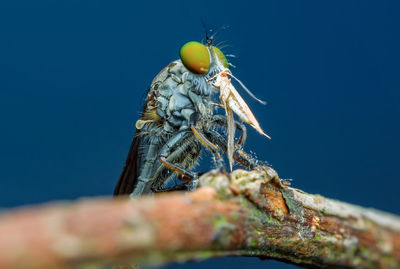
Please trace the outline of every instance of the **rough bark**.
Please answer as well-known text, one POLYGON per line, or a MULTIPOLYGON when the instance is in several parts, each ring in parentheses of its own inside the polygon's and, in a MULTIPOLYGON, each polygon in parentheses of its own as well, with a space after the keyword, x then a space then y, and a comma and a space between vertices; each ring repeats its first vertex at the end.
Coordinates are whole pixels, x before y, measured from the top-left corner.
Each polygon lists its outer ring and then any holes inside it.
POLYGON ((0 268, 82 268, 119 262, 157 265, 173 261, 182 261, 220 256, 252 256, 275 259, 311 268, 400 268, 400 218, 387 213, 352 205, 303 192, 294 188, 282 186, 275 172, 270 169, 264 172, 236 170, 230 175, 208 173, 201 178, 201 188, 191 193, 170 193, 130 200, 126 199, 112 200, 107 198, 83 200, 71 203, 54 203, 42 206, 18 209, 0 215, 0 268))

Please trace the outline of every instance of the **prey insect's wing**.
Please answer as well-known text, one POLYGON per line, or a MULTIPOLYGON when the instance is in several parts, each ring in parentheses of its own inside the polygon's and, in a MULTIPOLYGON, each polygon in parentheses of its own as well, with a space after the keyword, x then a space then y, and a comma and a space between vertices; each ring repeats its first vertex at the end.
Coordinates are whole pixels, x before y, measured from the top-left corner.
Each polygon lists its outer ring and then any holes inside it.
POLYGON ((227 143, 227 155, 229 162, 231 171, 232 170, 234 150, 234 135, 235 129, 234 125, 233 112, 243 121, 249 124, 261 134, 269 138, 270 138, 261 128, 261 127, 254 115, 247 104, 237 91, 233 85, 225 72, 221 72, 211 79, 215 79, 214 86, 220 90, 220 96, 221 104, 225 109, 227 121, 227 132, 228 136, 227 143))
POLYGON ((114 190, 114 196, 121 195, 127 195, 131 193, 137 183, 139 172, 140 159, 139 152, 139 146, 141 141, 140 130, 137 130, 132 142, 130 148, 125 164, 114 190))
POLYGON ((233 105, 234 105, 238 104, 241 109, 241 111, 245 114, 246 118, 245 122, 246 122, 250 125, 258 132, 262 135, 270 139, 270 138, 262 129, 259 123, 252 112, 247 104, 231 83, 230 86, 231 95, 233 98, 233 105))

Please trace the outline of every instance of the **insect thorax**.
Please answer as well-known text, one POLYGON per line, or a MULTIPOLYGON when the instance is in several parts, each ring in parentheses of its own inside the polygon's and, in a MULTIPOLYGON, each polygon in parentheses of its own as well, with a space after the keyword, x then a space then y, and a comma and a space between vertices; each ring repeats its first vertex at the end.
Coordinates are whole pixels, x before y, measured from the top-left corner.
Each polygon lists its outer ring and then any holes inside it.
POLYGON ((194 122, 207 125, 209 119, 213 113, 212 97, 216 90, 207 80, 207 76, 194 74, 186 69, 180 60, 176 60, 163 69, 154 79, 150 87, 141 121, 147 124, 151 124, 154 128, 154 132, 164 132, 173 133, 177 131, 188 129, 190 124, 194 122), (196 118, 200 119, 202 120, 194 120, 196 118))

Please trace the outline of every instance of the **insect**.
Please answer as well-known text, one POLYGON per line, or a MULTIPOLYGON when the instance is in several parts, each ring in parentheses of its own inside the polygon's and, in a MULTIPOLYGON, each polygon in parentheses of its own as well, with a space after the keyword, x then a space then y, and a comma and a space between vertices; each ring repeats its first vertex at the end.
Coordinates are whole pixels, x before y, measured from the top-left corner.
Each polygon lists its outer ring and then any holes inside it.
MULTIPOLYGON (((187 42, 180 50, 180 59, 172 62, 155 77, 151 84, 140 119, 136 123, 136 133, 134 137, 122 172, 114 190, 114 195, 128 194, 132 197, 145 194, 174 190, 191 190, 196 188, 198 175, 191 170, 197 163, 203 148, 207 149, 212 155, 215 168, 220 170, 224 168, 223 154, 227 154, 231 169, 234 160, 246 167, 251 168, 257 167, 259 163, 242 150, 248 133, 244 124, 234 119, 233 112, 239 116, 240 120, 249 124, 262 134, 266 136, 249 108, 232 84, 228 76, 235 78, 230 71, 228 62, 222 51, 213 45, 213 37, 206 37, 206 45, 195 41, 187 42), (236 144, 234 142, 234 134, 236 129, 240 130, 241 134, 236 144), (221 104, 213 102, 213 98, 219 90, 221 104), (226 115, 215 113, 218 106, 224 107, 226 115), (228 134, 228 141, 218 130, 225 130, 228 134), (182 184, 170 184, 177 176, 182 184)), ((241 85, 247 88, 238 80, 241 85)))
MULTIPOLYGON (((228 78, 228 74, 233 76, 229 69, 227 69, 214 76, 210 81, 215 80, 212 84, 214 86, 220 91, 220 96, 221 106, 225 109, 226 113, 227 125, 228 136, 227 149, 227 154, 231 171, 233 164, 234 142, 234 137, 235 129, 233 112, 235 112, 242 121, 249 124, 261 134, 269 138, 270 138, 261 128, 258 122, 248 106, 232 84, 230 79, 228 78)), ((255 99, 264 104, 264 102, 256 98, 241 82, 241 81, 236 78, 236 80, 240 82, 244 89, 250 93, 255 99)))

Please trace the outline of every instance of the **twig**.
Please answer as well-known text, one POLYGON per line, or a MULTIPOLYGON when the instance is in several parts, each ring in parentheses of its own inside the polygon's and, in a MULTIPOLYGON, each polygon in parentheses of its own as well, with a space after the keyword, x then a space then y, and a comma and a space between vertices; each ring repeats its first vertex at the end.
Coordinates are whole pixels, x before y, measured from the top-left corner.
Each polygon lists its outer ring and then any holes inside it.
POLYGON ((316 195, 311 195, 290 187, 282 187, 274 171, 270 169, 267 173, 238 170, 228 175, 207 173, 201 180, 202 187, 192 193, 182 193, 164 194, 132 200, 89 199, 70 203, 59 203, 11 211, 0 216, 0 268, 70 268, 111 264, 115 262, 157 265, 173 261, 182 261, 220 256, 253 256, 276 259, 310 268, 400 268, 400 218, 389 214, 332 200, 316 195))

